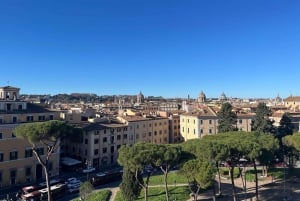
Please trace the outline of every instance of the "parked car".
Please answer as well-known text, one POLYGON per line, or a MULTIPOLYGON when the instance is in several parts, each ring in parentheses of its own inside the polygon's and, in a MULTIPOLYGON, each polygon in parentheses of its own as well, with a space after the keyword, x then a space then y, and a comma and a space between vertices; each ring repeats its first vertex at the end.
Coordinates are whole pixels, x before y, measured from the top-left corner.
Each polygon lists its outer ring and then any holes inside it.
POLYGON ((95 171, 95 168, 93 167, 89 167, 84 169, 81 171, 84 173, 89 173, 95 171))
POLYGON ((71 182, 73 183, 68 183, 67 186, 68 188, 72 188, 72 187, 80 185, 79 186, 81 185, 81 181, 79 180, 75 181, 71 182))
POLYGON ((71 177, 67 179, 66 182, 68 184, 73 183, 79 181, 78 179, 74 177, 71 177))

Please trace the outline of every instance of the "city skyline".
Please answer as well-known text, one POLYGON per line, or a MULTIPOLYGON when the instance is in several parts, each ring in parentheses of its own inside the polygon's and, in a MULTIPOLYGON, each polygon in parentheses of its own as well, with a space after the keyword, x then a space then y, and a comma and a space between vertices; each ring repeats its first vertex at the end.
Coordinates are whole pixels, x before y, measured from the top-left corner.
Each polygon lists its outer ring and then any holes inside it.
POLYGON ((0 1, 0 23, 3 31, 0 32, 1 43, 0 54, 0 61, 2 68, 1 86, 9 85, 21 88, 21 94, 93 93, 99 95, 137 94, 141 91, 146 96, 162 96, 166 98, 186 97, 196 98, 202 90, 209 98, 218 97, 224 92, 227 97, 252 98, 273 98, 279 95, 283 98, 293 95, 300 95, 298 86, 300 73, 299 63, 300 43, 300 15, 300 2, 294 0, 290 1, 252 0, 240 1, 236 0, 224 1, 219 0, 211 1, 155 1, 140 1, 136 0, 122 1, 61 1, 43 2, 31 1, 0 1))

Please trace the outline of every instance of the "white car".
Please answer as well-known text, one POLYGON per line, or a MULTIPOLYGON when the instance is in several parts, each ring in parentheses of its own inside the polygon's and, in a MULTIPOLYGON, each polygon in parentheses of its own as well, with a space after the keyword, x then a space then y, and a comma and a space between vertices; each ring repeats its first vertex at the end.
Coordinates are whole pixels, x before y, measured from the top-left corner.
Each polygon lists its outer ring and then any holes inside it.
POLYGON ((74 177, 71 177, 66 180, 67 184, 73 183, 79 181, 78 179, 74 177))
POLYGON ((93 167, 88 167, 90 168, 83 169, 82 172, 85 173, 89 173, 95 171, 95 168, 93 167))

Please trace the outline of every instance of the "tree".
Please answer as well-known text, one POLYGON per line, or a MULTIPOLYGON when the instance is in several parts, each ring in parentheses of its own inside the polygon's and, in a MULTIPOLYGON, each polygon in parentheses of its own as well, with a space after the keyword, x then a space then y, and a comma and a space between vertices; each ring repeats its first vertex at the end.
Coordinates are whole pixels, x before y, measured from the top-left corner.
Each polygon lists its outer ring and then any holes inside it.
POLYGON ((160 168, 164 174, 164 180, 166 197, 166 201, 169 201, 169 196, 167 180, 168 174, 172 167, 173 167, 178 164, 181 158, 181 149, 179 146, 169 145, 156 145, 155 152, 155 156, 153 159, 154 165, 160 168))
POLYGON ((270 117, 272 113, 270 109, 267 107, 265 103, 259 103, 257 109, 256 108, 256 113, 251 124, 252 131, 254 131, 262 133, 268 133, 275 134, 275 128, 273 124, 275 122, 271 120, 268 118, 270 117))
POLYGON ((142 177, 139 173, 138 176, 138 178, 136 178, 134 173, 128 169, 126 168, 123 173, 122 181, 120 185, 120 189, 121 189, 123 195, 127 201, 133 201, 137 199, 141 191, 141 187, 138 183, 142 183, 143 178, 142 177))
POLYGON ((150 177, 152 173, 152 171, 145 171, 146 175, 145 180, 140 180, 138 179, 141 173, 145 168, 146 166, 150 166, 153 167, 153 161, 155 157, 155 146, 152 144, 147 143, 143 142, 138 142, 132 146, 128 145, 122 146, 119 150, 118 163, 124 167, 125 170, 127 168, 134 173, 139 185, 143 188, 144 192, 144 200, 147 201, 148 199, 148 185, 150 177))
POLYGON ((92 184, 88 181, 85 182, 80 185, 80 190, 79 188, 80 194, 80 196, 82 200, 85 200, 88 196, 89 195, 93 192, 93 188, 92 184))
POLYGON ((236 122, 237 124, 237 115, 233 112, 232 111, 232 107, 230 103, 223 103, 221 109, 217 114, 218 120, 218 132, 221 133, 233 131, 237 131, 236 122))
POLYGON ((49 161, 59 146, 60 139, 66 136, 71 134, 74 127, 69 126, 65 122, 54 120, 50 120, 52 121, 30 123, 22 124, 15 128, 14 131, 15 135, 26 140, 32 145, 32 149, 38 161, 42 166, 44 170, 45 174, 47 187, 48 191, 48 201, 52 201, 52 198, 50 190, 49 175, 48 171, 49 165, 49 161), (45 156, 41 155, 38 148, 41 146, 47 147, 47 152, 45 156))
POLYGON ((205 189, 212 185, 213 183, 215 173, 215 169, 213 164, 206 160, 197 159, 193 159, 193 160, 188 161, 184 164, 180 170, 181 174, 183 174, 187 179, 189 183, 189 187, 191 191, 194 195, 194 200, 196 201, 199 193, 200 189, 205 189))
POLYGON ((278 128, 278 133, 277 137, 280 139, 285 136, 288 135, 294 134, 293 133, 294 128, 293 126, 291 118, 289 113, 284 113, 280 121, 280 126, 278 128))

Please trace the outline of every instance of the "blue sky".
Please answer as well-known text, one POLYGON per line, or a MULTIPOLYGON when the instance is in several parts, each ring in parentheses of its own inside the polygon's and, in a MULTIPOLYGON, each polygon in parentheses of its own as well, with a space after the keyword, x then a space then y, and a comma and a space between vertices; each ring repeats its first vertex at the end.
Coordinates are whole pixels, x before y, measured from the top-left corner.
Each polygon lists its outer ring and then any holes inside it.
POLYGON ((131 0, 54 0, 50 1, 14 0, 2 0, 0 4, 0 43, 1 87, 8 84, 21 88, 21 93, 34 94, 49 94, 83 92, 101 95, 126 94, 137 94, 140 90, 146 96, 183 97, 196 97, 203 90, 207 97, 218 97, 223 92, 230 97, 274 97, 278 94, 284 98, 291 94, 300 95, 299 81, 300 69, 300 1, 296 0, 131 0))

